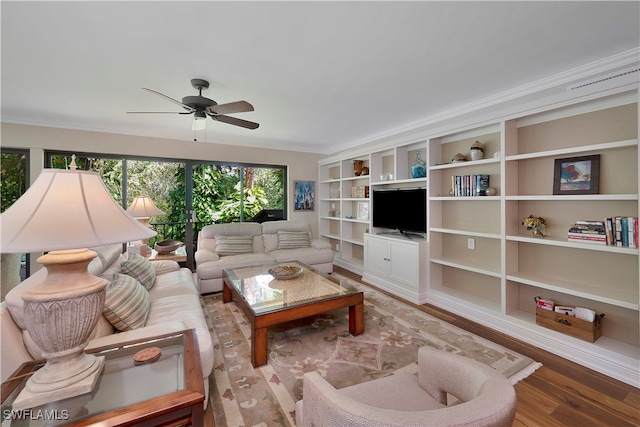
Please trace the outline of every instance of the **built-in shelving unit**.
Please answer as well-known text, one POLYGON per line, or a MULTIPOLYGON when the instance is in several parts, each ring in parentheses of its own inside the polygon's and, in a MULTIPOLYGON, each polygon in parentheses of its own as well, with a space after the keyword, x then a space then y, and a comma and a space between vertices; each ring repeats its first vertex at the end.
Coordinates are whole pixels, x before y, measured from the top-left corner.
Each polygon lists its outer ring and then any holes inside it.
POLYGON ((323 210, 320 219, 321 235, 335 246, 337 264, 363 275, 366 281, 414 302, 433 304, 640 388, 640 251, 635 248, 580 243, 567 240, 567 230, 578 220, 601 220, 617 216, 638 217, 640 213, 638 127, 638 84, 619 89, 549 104, 482 122, 421 135, 409 142, 396 141, 361 152, 358 157, 366 160, 370 174, 364 179, 371 188, 427 187, 427 234, 425 242, 402 246, 378 234, 370 219, 361 223, 344 215, 352 215, 357 203, 371 201, 350 198, 350 188, 363 180, 350 175, 353 157, 329 159, 320 163, 321 186, 339 183, 342 196, 330 197, 323 192, 321 204, 327 212, 332 203, 340 203, 340 217, 332 218, 323 210), (604 315, 602 336, 592 343, 537 325, 534 299, 538 295, 564 305, 589 308, 604 315), (596 154, 600 155, 599 194, 553 195, 554 160, 596 154), (495 194, 459 197, 451 195, 453 176, 489 175, 495 194), (529 214, 545 218, 545 237, 535 237, 520 224, 529 214), (427 162, 427 177, 417 179, 411 178, 411 165, 417 153, 427 162), (470 161, 470 147, 477 141, 484 146, 484 158, 470 161), (393 265, 400 257, 391 253, 403 247, 403 262, 417 256, 417 263, 393 265), (398 271, 417 273, 417 284, 399 275, 398 271), (468 161, 451 162, 460 152, 468 161))

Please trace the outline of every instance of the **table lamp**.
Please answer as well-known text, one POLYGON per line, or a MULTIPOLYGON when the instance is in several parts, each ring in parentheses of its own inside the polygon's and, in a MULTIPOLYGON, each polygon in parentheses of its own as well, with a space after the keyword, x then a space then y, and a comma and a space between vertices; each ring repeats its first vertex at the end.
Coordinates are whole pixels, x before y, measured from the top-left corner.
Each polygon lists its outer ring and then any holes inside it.
POLYGON ((47 403, 91 392, 99 378, 105 359, 84 353, 88 338, 102 313, 108 280, 90 274, 86 267, 98 254, 86 248, 154 237, 156 233, 129 215, 110 195, 102 179, 97 173, 74 170, 75 161, 70 170, 56 169, 44 169, 32 185, 13 205, 0 215, 0 249, 2 253, 49 252, 37 259, 46 268, 48 274, 37 284, 23 294, 25 327, 35 342, 42 350, 47 363, 31 376, 13 406, 14 410, 28 409, 47 403))
MULTIPOLYGON (((127 212, 142 223, 145 227, 152 228, 148 221, 151 217, 162 215, 165 213, 159 209, 148 196, 137 196, 127 209, 127 212)), ((147 257, 151 254, 151 250, 147 244, 149 239, 145 239, 141 242, 143 243, 140 249, 140 254, 147 257)))

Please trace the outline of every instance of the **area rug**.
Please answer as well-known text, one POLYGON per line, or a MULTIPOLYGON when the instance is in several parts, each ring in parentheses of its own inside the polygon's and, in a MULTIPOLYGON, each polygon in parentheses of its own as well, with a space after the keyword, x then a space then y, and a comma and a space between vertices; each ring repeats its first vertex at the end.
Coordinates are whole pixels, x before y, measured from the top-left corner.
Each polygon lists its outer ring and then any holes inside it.
POLYGON ((210 383, 210 404, 213 410, 216 426, 295 426, 295 402, 302 398, 302 376, 308 371, 317 371, 333 386, 340 388, 399 372, 417 372, 417 349, 425 345, 462 355, 489 365, 515 383, 529 375, 541 365, 531 359, 447 323, 362 284, 334 274, 364 292, 365 310, 365 333, 354 338, 348 331, 348 309, 341 309, 271 328, 268 333, 269 360, 267 365, 254 369, 250 362, 250 325, 242 312, 234 302, 223 304, 221 294, 204 296, 201 300, 213 339, 215 364, 210 383))

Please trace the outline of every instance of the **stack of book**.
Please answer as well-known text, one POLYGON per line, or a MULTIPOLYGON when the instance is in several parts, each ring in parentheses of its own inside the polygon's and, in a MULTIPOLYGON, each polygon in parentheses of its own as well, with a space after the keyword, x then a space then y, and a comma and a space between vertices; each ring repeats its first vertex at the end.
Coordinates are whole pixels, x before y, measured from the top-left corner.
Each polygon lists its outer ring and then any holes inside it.
POLYGON ((585 243, 601 244, 606 245, 607 243, 607 235, 605 221, 579 220, 571 226, 568 232, 568 237, 569 241, 575 241, 585 243))
POLYGON ((603 221, 591 220, 579 220, 569 229, 568 236, 569 241, 600 244, 623 247, 639 248, 639 238, 638 217, 632 217, 616 216, 607 218, 603 221))
POLYGON ((456 175, 451 177, 451 183, 454 197, 481 196, 486 196, 486 191, 490 185, 490 175, 482 174, 477 175, 456 175))
POLYGON ((607 231, 608 244, 618 246, 625 247, 638 248, 638 218, 636 217, 614 216, 616 217, 605 218, 605 224, 607 231))

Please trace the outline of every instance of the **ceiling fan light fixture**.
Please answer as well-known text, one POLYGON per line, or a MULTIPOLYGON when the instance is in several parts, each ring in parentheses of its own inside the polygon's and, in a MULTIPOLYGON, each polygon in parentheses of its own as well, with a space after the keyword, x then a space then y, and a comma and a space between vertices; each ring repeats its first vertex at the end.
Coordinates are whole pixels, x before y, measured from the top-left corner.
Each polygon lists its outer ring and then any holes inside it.
POLYGON ((194 118, 192 126, 192 130, 194 131, 198 131, 203 130, 206 128, 206 115, 204 111, 197 111, 195 112, 194 113, 194 118))

